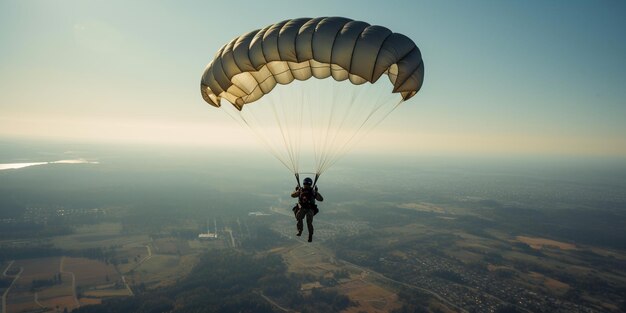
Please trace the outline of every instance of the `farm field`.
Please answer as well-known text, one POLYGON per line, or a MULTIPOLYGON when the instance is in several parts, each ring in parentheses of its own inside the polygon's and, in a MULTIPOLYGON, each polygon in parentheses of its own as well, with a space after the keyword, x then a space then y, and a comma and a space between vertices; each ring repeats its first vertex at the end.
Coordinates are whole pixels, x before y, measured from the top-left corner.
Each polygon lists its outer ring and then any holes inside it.
POLYGON ((387 289, 362 279, 360 274, 356 276, 351 276, 349 281, 342 283, 339 287, 340 293, 342 293, 349 297, 354 302, 358 303, 358 306, 348 308, 345 312, 347 313, 368 312, 389 312, 400 307, 397 294, 387 289))
POLYGON ((574 250, 578 248, 574 244, 566 243, 544 238, 531 237, 523 236, 517 236, 516 239, 521 242, 528 244, 531 248, 535 249, 550 248, 557 248, 563 250, 574 250))
POLYGON ((134 270, 151 257, 151 250, 149 244, 145 244, 131 243, 116 250, 116 256, 113 261, 121 273, 128 273, 134 270))
POLYGON ((154 252, 160 254, 183 255, 188 254, 192 251, 187 240, 185 240, 174 238, 160 238, 153 241, 154 252))
MULTIPOLYGON (((112 264, 107 264, 102 261, 84 258, 62 257, 19 260, 15 261, 11 268, 23 268, 22 274, 9 292, 7 298, 7 313, 16 312, 50 310, 66 308, 70 310, 83 305, 100 303, 105 298, 131 295, 118 271, 112 264), (60 280, 52 285, 37 288, 33 288, 33 280, 54 280, 60 280)), ((126 281, 132 286, 142 284, 156 287, 174 283, 177 279, 186 275, 197 261, 197 257, 193 255, 182 256, 164 255, 153 255, 129 274, 126 281)))
POLYGON ((77 227, 73 234, 54 237, 50 242, 56 247, 70 250, 77 249, 106 248, 123 246, 135 244, 140 245, 150 242, 149 236, 144 234, 127 234, 123 232, 123 228, 121 223, 101 223, 97 224, 77 227))
POLYGON ((331 288, 351 299, 357 305, 347 308, 344 312, 350 313, 363 312, 373 312, 380 313, 393 311, 401 306, 395 289, 375 275, 371 275, 369 270, 341 261, 337 261, 333 253, 325 247, 317 245, 298 244, 273 250, 273 252, 281 254, 287 265, 289 272, 300 273, 305 273, 320 277, 333 278, 338 271, 348 272, 348 278, 337 278, 338 284, 333 287, 324 287, 318 282, 306 283, 301 286, 301 290, 310 290, 314 288, 331 288))
POLYGON ((163 255, 156 254, 147 261, 143 263, 130 273, 127 274, 133 285, 143 284, 150 288, 168 285, 174 283, 179 279, 189 273, 198 260, 197 256, 192 254, 183 256, 163 255))
POLYGON ((189 272, 198 261, 197 253, 213 246, 220 246, 220 241, 205 242, 166 237, 153 240, 146 234, 123 235, 121 223, 104 223, 79 228, 71 235, 52 237, 49 241, 55 247, 72 251, 76 249, 105 249, 108 256, 106 260, 81 257, 61 256, 15 260, 12 264, 9 260, 0 263, 2 273, 6 270, 9 280, 19 273, 21 274, 7 294, 6 308, 7 313, 20 312, 48 312, 63 311, 66 307, 69 311, 83 305, 102 303, 103 299, 114 297, 124 297, 132 295, 131 289, 140 285, 150 288, 172 284, 189 272))
POLYGON ((64 270, 73 273, 75 276, 76 282, 76 286, 80 288, 85 288, 90 287, 97 288, 100 286, 121 281, 121 276, 118 274, 113 265, 104 263, 105 262, 84 258, 76 258, 66 257, 64 260, 64 270))
POLYGON ((130 296, 130 295, 127 289, 123 288, 124 289, 112 289, 96 290, 92 290, 84 292, 85 297, 87 298, 81 298, 88 302, 93 301, 94 298, 104 298, 108 297, 125 296, 130 296))
POLYGON ((60 271, 61 262, 61 258, 55 257, 46 258, 17 260, 12 264, 11 268, 22 268, 21 274, 7 295, 7 300, 6 304, 7 312, 16 312, 57 308, 68 308, 69 311, 77 306, 74 295, 73 285, 71 275, 64 273, 60 271), (43 287, 34 287, 34 281, 48 281, 43 287))
POLYGON ((23 268, 23 271, 15 285, 22 288, 30 287, 31 281, 37 279, 41 280, 45 279, 49 279, 58 274, 60 269, 60 263, 61 259, 58 257, 51 257, 47 258, 27 259, 21 260, 17 260, 13 263, 12 268, 23 268))
POLYGON ((83 235, 79 234, 77 235, 72 235, 57 237, 52 240, 55 247, 71 250, 72 249, 87 249, 97 247, 110 247, 121 246, 131 244, 140 244, 149 242, 150 240, 147 235, 129 235, 131 236, 120 234, 101 234, 93 235, 85 234, 83 235))

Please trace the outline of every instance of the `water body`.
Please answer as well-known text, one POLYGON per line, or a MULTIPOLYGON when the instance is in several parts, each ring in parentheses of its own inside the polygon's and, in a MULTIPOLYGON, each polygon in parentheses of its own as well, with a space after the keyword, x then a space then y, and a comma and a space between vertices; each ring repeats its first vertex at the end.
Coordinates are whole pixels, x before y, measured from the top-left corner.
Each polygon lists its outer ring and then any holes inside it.
POLYGON ((54 164, 97 164, 100 162, 94 161, 88 161, 84 159, 70 159, 66 160, 62 160, 47 162, 42 162, 20 163, 0 163, 0 170, 17 169, 33 166, 41 165, 54 164))

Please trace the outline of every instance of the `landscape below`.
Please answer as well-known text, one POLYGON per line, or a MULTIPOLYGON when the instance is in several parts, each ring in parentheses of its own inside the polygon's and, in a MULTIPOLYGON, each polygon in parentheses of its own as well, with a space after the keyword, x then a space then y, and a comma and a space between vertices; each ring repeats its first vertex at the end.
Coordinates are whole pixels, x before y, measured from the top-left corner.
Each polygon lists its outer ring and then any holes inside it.
MULTIPOLYGON (((314 243, 308 243, 295 236, 295 220, 291 211, 293 182, 268 160, 249 165, 227 155, 207 164, 207 154, 175 152, 164 153, 83 149, 78 156, 94 163, 52 164, 0 171, 0 290, 3 312, 194 312, 199 309, 226 312, 625 312, 626 276, 626 209, 624 168, 582 164, 463 162, 455 159, 422 160, 401 166, 357 158, 339 164, 320 181, 320 190, 326 199, 315 219, 314 243)), ((15 160, 5 157, 4 164, 15 160)))

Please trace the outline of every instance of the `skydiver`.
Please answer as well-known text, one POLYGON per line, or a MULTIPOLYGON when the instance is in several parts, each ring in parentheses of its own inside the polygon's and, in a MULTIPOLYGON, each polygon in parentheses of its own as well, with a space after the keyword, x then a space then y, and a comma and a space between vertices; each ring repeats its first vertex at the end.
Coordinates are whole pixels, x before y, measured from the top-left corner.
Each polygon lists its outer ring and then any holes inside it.
POLYGON ((303 180, 303 187, 297 186, 295 190, 291 195, 292 198, 298 198, 298 204, 293 209, 297 222, 297 229, 298 231, 297 236, 301 236, 303 229, 303 220, 305 216, 308 230, 308 242, 312 242, 312 238, 314 229, 312 224, 313 220, 313 216, 319 212, 315 201, 323 201, 323 197, 318 191, 318 186, 312 187, 313 180, 308 177, 303 180))

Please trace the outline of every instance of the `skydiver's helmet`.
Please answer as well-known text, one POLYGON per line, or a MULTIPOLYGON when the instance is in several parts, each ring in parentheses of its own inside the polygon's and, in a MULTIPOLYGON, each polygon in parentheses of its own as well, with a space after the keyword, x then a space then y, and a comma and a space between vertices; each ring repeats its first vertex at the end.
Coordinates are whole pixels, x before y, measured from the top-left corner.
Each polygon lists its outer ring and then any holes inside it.
POLYGON ((312 179, 308 177, 303 180, 303 185, 306 187, 310 188, 313 183, 312 179))

